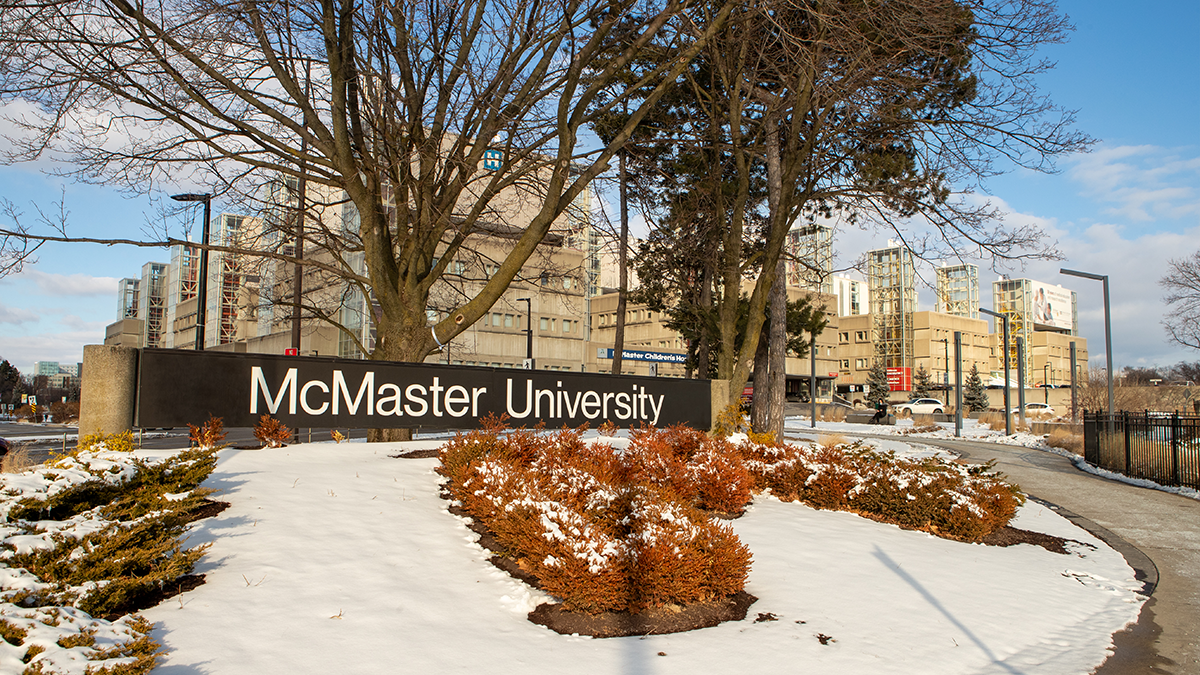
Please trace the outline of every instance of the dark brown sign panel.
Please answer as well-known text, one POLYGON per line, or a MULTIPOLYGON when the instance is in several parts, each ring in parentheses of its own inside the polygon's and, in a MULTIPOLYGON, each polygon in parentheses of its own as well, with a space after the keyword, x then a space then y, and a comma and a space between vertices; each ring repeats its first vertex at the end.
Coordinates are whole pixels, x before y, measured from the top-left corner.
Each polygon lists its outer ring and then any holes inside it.
POLYGON ((703 430, 711 426, 709 381, 355 360, 149 349, 140 351, 136 425, 140 427, 173 427, 201 423, 211 415, 223 418, 226 427, 252 426, 266 413, 292 427, 468 429, 477 427, 480 417, 508 414, 511 427, 534 426, 543 421, 548 428, 610 422, 622 427, 684 423, 703 430))

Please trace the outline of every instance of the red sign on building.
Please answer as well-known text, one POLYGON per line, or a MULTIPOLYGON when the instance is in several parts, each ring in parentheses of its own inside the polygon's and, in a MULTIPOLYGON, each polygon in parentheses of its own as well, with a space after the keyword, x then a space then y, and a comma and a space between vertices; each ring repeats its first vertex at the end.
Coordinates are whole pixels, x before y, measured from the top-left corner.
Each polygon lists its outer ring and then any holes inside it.
POLYGON ((911 391, 912 388, 911 367, 890 367, 886 369, 887 375, 887 379, 890 391, 911 391))

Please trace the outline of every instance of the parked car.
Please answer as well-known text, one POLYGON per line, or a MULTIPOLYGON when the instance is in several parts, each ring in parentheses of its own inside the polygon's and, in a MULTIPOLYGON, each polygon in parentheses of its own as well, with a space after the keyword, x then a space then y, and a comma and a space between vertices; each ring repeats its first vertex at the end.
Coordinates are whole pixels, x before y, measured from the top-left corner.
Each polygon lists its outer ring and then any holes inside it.
POLYGON ((945 412, 945 406, 942 401, 932 398, 919 398, 900 404, 894 406, 894 414, 898 416, 909 416, 917 414, 936 414, 945 412))
POLYGON ((0 457, 6 456, 10 449, 9 443, 6 439, 0 438, 0 457))
MULTIPOLYGON (((1056 414, 1052 406, 1045 403, 1035 402, 1029 402, 1025 407, 1026 415, 1053 416, 1056 414)), ((1012 414, 1020 414, 1020 408, 1018 406, 1011 409, 1012 414)))

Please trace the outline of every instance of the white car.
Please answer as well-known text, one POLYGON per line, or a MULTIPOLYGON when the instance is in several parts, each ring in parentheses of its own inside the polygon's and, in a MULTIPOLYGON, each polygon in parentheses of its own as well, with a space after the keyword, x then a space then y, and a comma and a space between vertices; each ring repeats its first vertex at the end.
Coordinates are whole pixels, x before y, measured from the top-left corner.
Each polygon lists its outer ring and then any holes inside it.
POLYGON ((936 414, 945 412, 945 406, 940 400, 932 398, 921 398, 914 399, 906 403, 896 405, 894 408, 896 416, 902 416, 918 414, 936 414))
MULTIPOLYGON (((1045 403, 1031 402, 1025 404, 1025 411, 1027 416, 1033 415, 1054 417, 1056 413, 1052 407, 1045 403)), ((1012 408, 1011 414, 1020 414, 1020 406, 1012 408)))

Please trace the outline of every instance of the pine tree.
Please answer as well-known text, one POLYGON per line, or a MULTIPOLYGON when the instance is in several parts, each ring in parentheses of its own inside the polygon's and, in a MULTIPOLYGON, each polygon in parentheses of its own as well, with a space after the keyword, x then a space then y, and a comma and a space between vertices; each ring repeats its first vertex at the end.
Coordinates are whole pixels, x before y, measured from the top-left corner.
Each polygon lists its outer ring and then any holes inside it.
POLYGON ((979 374, 976 365, 973 364, 964 387, 964 394, 963 403, 968 412, 986 411, 989 407, 989 401, 985 387, 979 374))
POLYGON ((886 403, 890 395, 890 390, 887 379, 886 369, 881 362, 877 361, 873 366, 868 375, 867 383, 869 391, 867 392, 866 397, 869 406, 873 408, 881 401, 886 403))
POLYGON ((921 364, 917 370, 913 377, 913 398, 925 398, 930 396, 931 375, 921 364))

